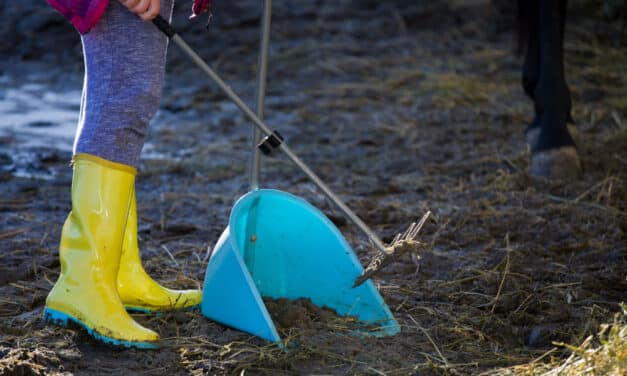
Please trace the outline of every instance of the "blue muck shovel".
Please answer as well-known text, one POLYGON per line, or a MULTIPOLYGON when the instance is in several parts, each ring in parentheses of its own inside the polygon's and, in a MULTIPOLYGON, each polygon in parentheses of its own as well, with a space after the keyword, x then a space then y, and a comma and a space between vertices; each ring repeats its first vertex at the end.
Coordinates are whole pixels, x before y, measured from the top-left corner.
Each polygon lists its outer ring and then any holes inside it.
POLYGON ((318 176, 288 148, 280 134, 269 129, 262 120, 263 116, 271 11, 271 0, 265 0, 263 15, 255 114, 227 84, 180 38, 165 19, 157 17, 153 22, 193 60, 225 93, 255 125, 253 155, 250 171, 250 191, 236 202, 231 212, 228 226, 219 239, 208 263, 203 291, 202 313, 210 319, 274 342, 281 342, 280 337, 261 297, 294 299, 305 298, 317 306, 331 308, 340 315, 355 317, 360 324, 359 335, 390 336, 399 333, 400 327, 369 277, 396 258, 401 253, 417 251, 421 244, 415 238, 426 217, 418 225, 414 224, 402 235, 397 236, 392 244, 386 247, 371 229, 334 194, 318 176), (283 191, 258 188, 260 161, 259 150, 265 154, 280 150, 310 178, 368 237, 379 252, 364 272, 354 252, 335 225, 319 210, 303 199, 283 191))

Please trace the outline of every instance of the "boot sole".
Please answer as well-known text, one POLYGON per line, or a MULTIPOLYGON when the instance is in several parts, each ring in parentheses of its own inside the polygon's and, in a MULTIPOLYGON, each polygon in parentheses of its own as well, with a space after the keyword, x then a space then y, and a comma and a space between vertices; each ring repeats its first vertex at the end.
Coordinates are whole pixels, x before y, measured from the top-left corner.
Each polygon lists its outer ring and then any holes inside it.
POLYGON ((134 306, 125 306, 126 311, 130 313, 147 314, 153 314, 158 316, 162 313, 166 312, 179 311, 192 311, 200 309, 200 304, 182 308, 175 308, 169 307, 161 309, 155 308, 149 308, 134 306))
POLYGON ((102 335, 86 325, 82 322, 71 315, 49 308, 44 308, 44 320, 58 326, 65 327, 69 327, 69 324, 72 323, 86 330, 89 335, 101 342, 118 347, 146 349, 155 349, 159 348, 158 344, 149 342, 144 342, 128 341, 116 339, 102 335))

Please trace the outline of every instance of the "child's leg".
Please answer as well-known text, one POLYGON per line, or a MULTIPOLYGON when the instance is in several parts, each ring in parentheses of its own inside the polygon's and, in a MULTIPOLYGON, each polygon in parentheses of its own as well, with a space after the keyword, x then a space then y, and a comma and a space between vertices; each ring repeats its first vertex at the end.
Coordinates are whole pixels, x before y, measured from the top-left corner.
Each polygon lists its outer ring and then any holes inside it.
MULTIPOLYGON (((87 153, 107 160, 136 167, 150 120, 158 109, 164 75, 167 39, 152 23, 144 21, 116 1, 111 1, 107 12, 96 27, 83 37, 86 73, 79 126, 75 142, 75 154, 83 157, 87 153)), ((135 189, 131 188, 129 205, 116 212, 111 211, 110 216, 128 214, 124 231, 116 235, 123 236, 117 274, 117 288, 118 296, 124 306, 143 311, 152 311, 191 307, 199 304, 202 297, 199 290, 169 290, 152 279, 142 267, 137 237, 137 221, 135 189)), ((170 18, 173 0, 161 0, 162 17, 170 18)))
MULTIPOLYGON (((82 37, 85 65, 85 77, 79 122, 74 145, 74 153, 88 153, 115 162, 136 167, 147 132, 149 122, 158 109, 164 77, 167 45, 167 38, 150 22, 144 21, 116 1, 111 1, 105 14, 98 24, 88 33, 82 37)), ((167 19, 171 17, 173 0, 161 0, 161 15, 167 19)))

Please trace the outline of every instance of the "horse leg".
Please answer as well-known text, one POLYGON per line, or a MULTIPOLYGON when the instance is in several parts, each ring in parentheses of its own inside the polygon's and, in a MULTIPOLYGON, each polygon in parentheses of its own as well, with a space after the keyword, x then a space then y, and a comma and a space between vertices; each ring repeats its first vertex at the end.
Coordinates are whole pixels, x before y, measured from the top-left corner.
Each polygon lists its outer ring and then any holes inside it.
POLYGON ((566 84, 564 76, 563 51, 564 29, 566 10, 566 0, 545 0, 538 2, 537 42, 539 47, 539 74, 533 93, 536 117, 528 130, 528 134, 538 128, 537 137, 530 137, 532 154, 529 168, 531 176, 567 180, 577 178, 581 172, 581 166, 574 142, 567 128, 567 123, 570 118, 570 109, 571 105, 570 92, 566 84))
MULTIPOLYGON (((521 38, 518 44, 523 44, 525 49, 524 63, 522 69, 522 84, 524 91, 529 98, 534 102, 534 93, 539 78, 540 70, 539 29, 539 0, 518 0, 519 24, 519 38, 521 38)), ((528 126, 526 130, 527 144, 534 145, 537 140, 539 132, 540 117, 536 108, 533 120, 528 126)))

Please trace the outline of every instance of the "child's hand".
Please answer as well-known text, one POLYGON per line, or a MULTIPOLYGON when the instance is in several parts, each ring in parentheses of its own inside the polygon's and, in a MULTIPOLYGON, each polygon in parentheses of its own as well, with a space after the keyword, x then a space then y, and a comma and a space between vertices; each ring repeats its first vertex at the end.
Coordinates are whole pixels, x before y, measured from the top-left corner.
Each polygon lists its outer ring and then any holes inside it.
POLYGON ((117 0, 126 7, 132 12, 136 14, 141 18, 146 21, 152 20, 159 14, 160 10, 160 0, 117 0))

